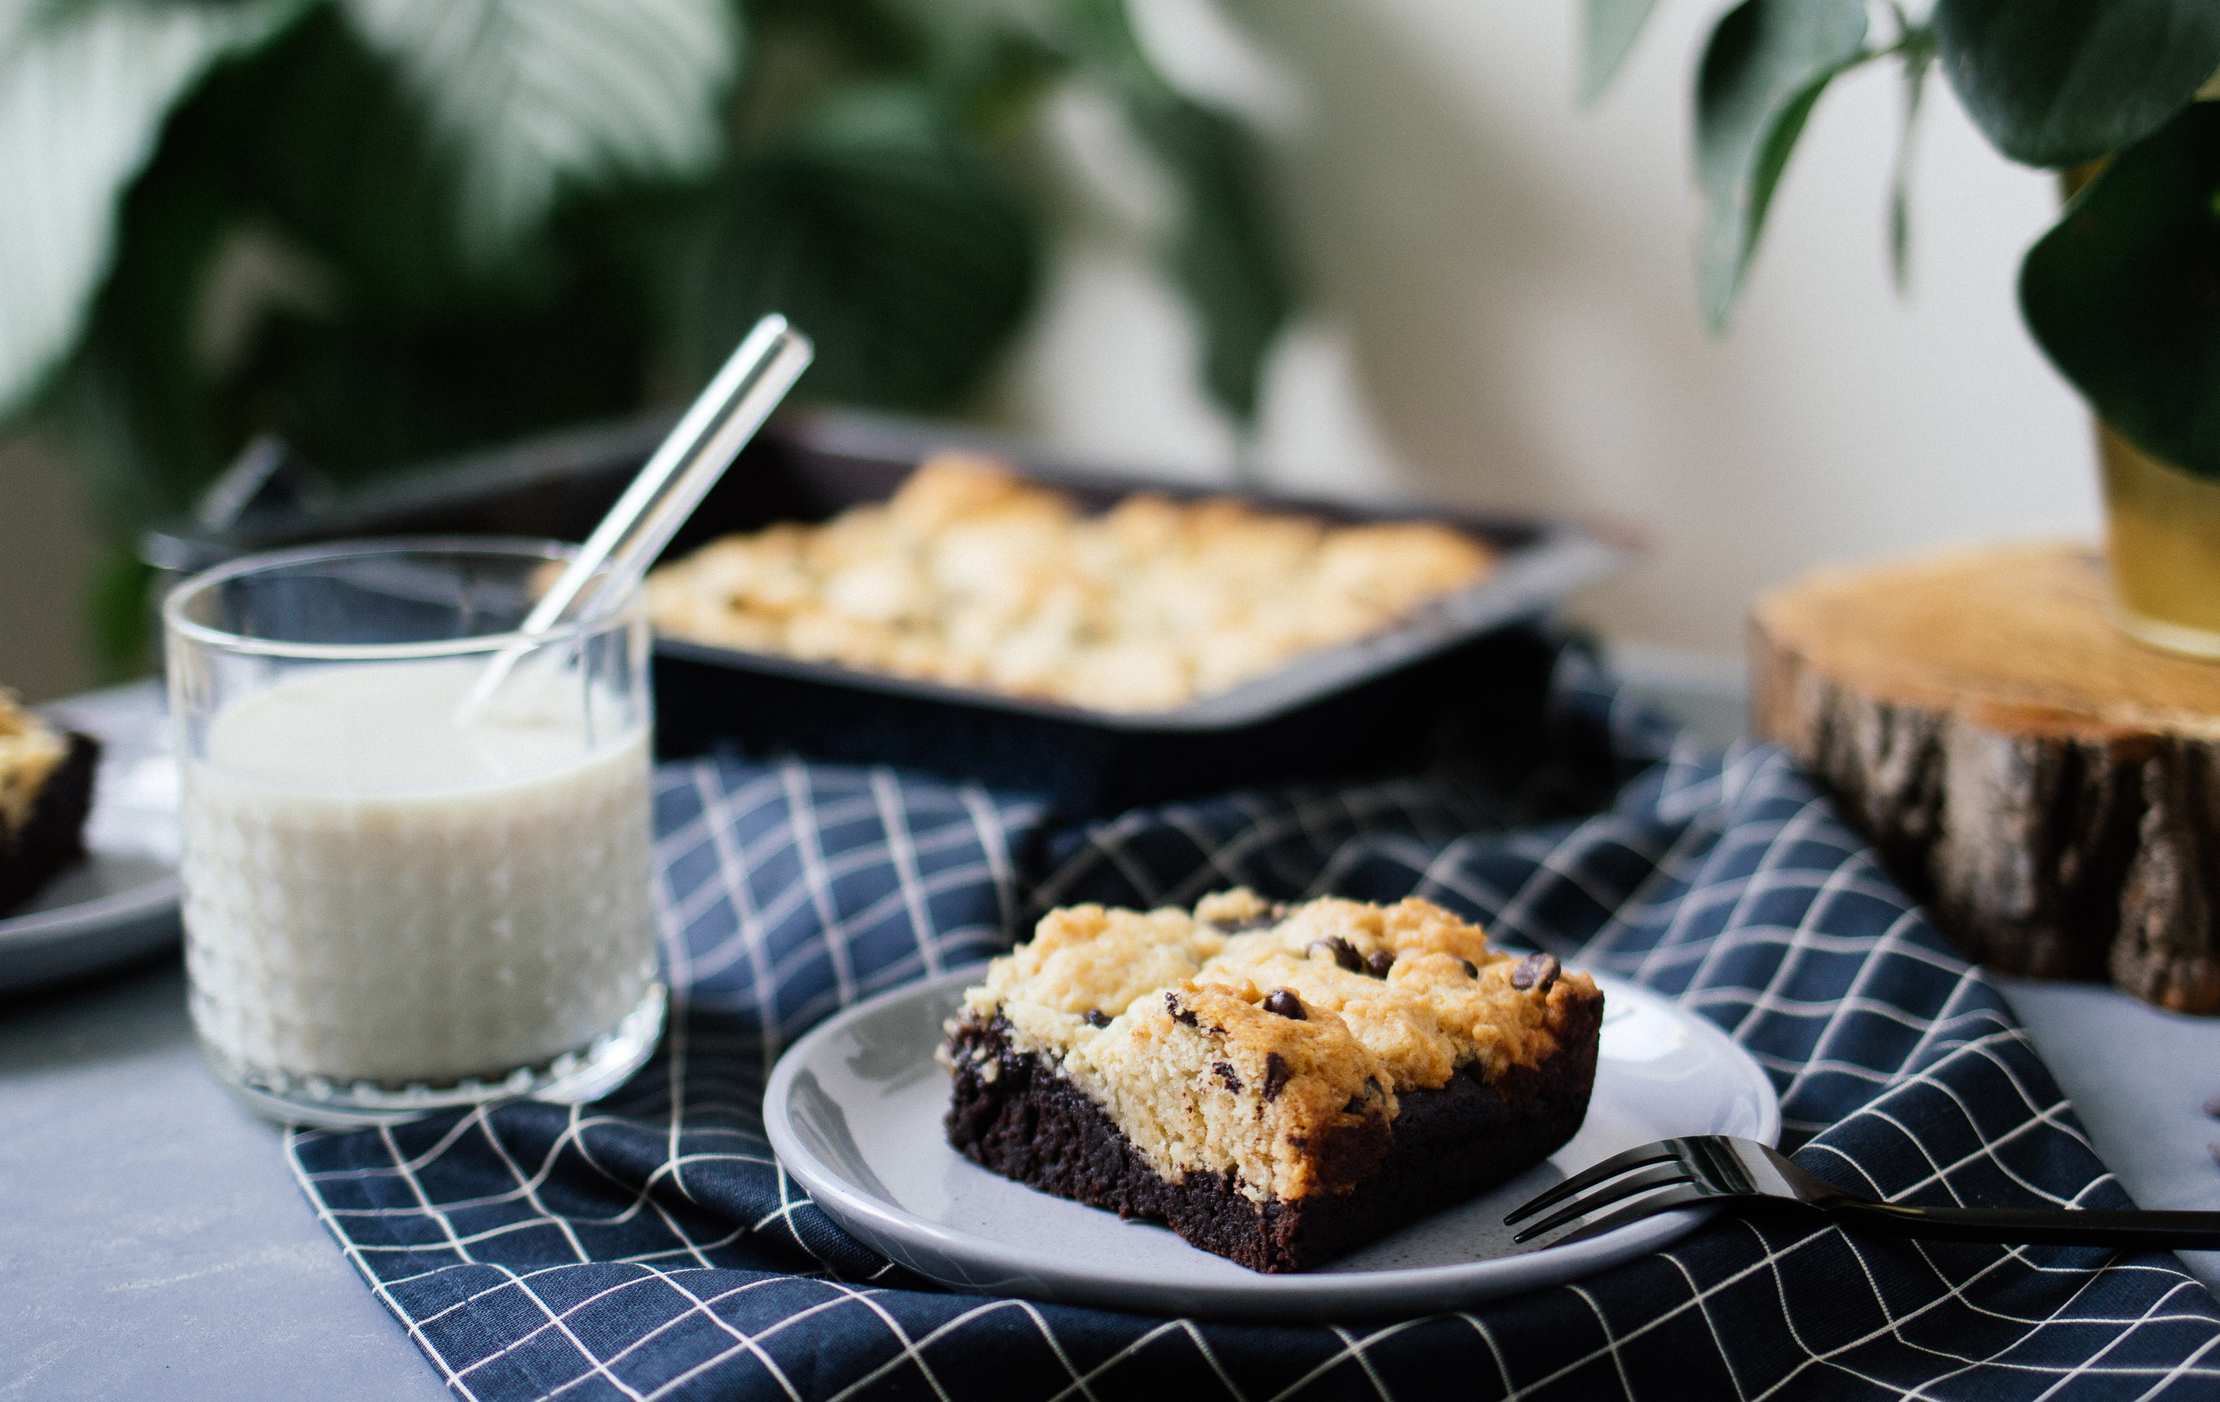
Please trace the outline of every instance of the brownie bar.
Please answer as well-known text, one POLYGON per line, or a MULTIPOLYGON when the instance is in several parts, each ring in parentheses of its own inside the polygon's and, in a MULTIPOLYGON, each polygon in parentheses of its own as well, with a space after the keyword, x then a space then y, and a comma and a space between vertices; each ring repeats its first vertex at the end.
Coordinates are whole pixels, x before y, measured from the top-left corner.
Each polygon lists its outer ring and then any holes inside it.
POLYGON ((1603 997, 1590 977, 1561 969, 1554 957, 1497 951, 1478 927, 1423 899, 1383 906, 1326 898, 1288 907, 1240 889, 1204 898, 1192 911, 1072 907, 1049 912, 1029 941, 995 962, 967 993, 938 1058, 954 1077, 946 1129, 951 1145, 991 1170, 1075 1200, 1165 1222, 1192 1243, 1264 1272, 1302 1269, 1524 1170, 1577 1131, 1592 1088, 1603 997))
POLYGON ((1230 1173, 1189 1173, 1175 1182, 1159 1176, 1097 1104, 1031 1054, 1010 1048, 1007 1023, 963 1024, 953 1038, 962 1051, 946 1126, 950 1144, 981 1165, 1018 1182, 1121 1215, 1161 1221, 1189 1243, 1259 1272, 1303 1271, 1517 1175, 1571 1139, 1585 1116, 1595 1071, 1600 999, 1569 1028, 1566 1047, 1536 1068, 1514 1067, 1492 1085, 1467 1068, 1439 1089, 1404 1092, 1399 1115, 1378 1136, 1349 1134, 1356 1142, 1319 1145, 1321 1158, 1354 1157, 1378 1167, 1347 1193, 1253 1202, 1238 1191, 1230 1173))
POLYGON ((66 736, 68 748, 64 757, 39 787, 20 825, 12 826, 0 819, 0 916, 24 902, 53 877, 84 855, 83 828, 90 809, 99 745, 91 737, 72 732, 66 736))

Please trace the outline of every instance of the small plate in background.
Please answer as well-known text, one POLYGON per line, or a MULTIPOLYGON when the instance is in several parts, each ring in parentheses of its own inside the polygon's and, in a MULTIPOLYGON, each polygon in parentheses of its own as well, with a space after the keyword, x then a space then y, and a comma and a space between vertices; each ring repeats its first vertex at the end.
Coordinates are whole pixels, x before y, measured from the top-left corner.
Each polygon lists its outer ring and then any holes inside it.
POLYGON ((103 744, 86 832, 87 857, 0 918, 0 992, 18 992, 146 956, 175 943, 179 935, 178 802, 175 764, 167 748, 158 698, 150 685, 106 693, 51 710, 55 721, 94 736, 103 744))

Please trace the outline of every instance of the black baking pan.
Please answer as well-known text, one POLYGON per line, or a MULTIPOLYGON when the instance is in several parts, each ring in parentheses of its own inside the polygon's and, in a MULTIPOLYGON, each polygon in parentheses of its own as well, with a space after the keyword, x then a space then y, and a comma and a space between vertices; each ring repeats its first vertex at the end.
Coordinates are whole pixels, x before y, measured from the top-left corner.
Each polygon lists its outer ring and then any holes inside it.
MULTIPOLYGON (((1430 518, 1463 528, 1501 552, 1493 574, 1372 636, 1308 654, 1242 685, 1160 713, 1111 713, 665 638, 656 643, 658 750, 670 757, 722 743, 853 761, 890 762, 1041 793, 1067 812, 1101 812, 1234 785, 1309 780, 1409 759, 1443 709, 1486 699, 1492 635, 1620 566, 1628 552, 1623 539, 1577 524, 1244 491, 1247 500, 1342 521, 1430 518)), ((173 579, 253 551, 336 539, 395 534, 500 534, 582 539, 663 435, 668 419, 571 432, 401 474, 355 494, 323 495, 290 480, 276 505, 247 508, 228 524, 174 523, 142 538, 144 558, 173 579)), ((781 417, 736 462, 672 545, 674 555, 721 534, 787 521, 819 521, 857 503, 885 499, 925 455, 954 446, 991 452, 1096 508, 1142 488, 1185 499, 1224 491, 1053 461, 1024 445, 966 431, 849 413, 821 412, 781 417)))

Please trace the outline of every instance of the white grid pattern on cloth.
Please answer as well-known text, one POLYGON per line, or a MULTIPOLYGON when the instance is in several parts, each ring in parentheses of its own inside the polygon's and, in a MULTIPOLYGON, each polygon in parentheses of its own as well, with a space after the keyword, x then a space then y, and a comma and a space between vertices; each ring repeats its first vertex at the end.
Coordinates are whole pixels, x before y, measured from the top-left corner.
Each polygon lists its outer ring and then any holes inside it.
POLYGON ((527 1103, 369 1132, 294 1134, 289 1153, 317 1212, 452 1389, 463 1397, 1115 1397, 1158 1386, 1242 1399, 1431 1396, 1451 1377, 1473 1391, 1534 1396, 2055 1398, 2220 1394, 2220 1306, 2167 1255, 1855 1240, 1834 1229, 1723 1219, 1665 1251, 1578 1283, 1464 1312, 1355 1330, 1156 1319, 936 1291, 840 1234, 778 1168, 761 1133, 759 1093, 775 1051, 840 1002, 999 950, 1013 924, 1052 902, 1179 903, 1239 879, 1277 896, 1423 894, 1483 917, 1499 937, 1649 983, 1727 1027, 1774 1077, 1800 1160, 1816 1172, 1888 1196, 1933 1202, 2125 1204, 1993 986, 1953 955, 1791 764, 1763 747, 1709 757, 1681 745, 1574 662, 1559 673, 1557 738, 1601 756, 1625 786, 1579 820, 1504 830, 1502 795, 1413 779, 1177 804, 1079 828, 1052 825, 1032 801, 880 770, 727 758, 665 768, 656 792, 666 964, 674 979, 673 1031, 655 1062, 615 1095, 586 1110, 527 1103))

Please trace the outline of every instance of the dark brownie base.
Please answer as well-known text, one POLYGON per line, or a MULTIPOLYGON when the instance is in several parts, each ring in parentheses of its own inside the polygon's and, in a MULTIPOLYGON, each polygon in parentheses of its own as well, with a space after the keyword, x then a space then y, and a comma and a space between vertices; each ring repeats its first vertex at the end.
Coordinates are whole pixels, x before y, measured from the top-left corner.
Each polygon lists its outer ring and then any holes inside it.
POLYGON ((1520 1173, 1570 1139, 1584 1118, 1593 1082, 1601 999, 1566 1029, 1565 1047, 1538 1068, 1515 1067, 1494 1085, 1462 1072, 1442 1088, 1404 1093, 1385 1147, 1372 1142, 1323 1146, 1324 1152, 1376 1158, 1380 1168, 1348 1193, 1255 1203, 1240 1193, 1231 1173, 1191 1173, 1175 1183, 1160 1177, 1096 1103, 1033 1055, 1010 1049, 1004 1023, 966 1024, 956 1032, 957 1049, 992 1051, 995 1079, 982 1079, 979 1066, 961 1056, 946 1126, 950 1144, 983 1166, 1027 1185, 1119 1213, 1163 1222, 1189 1243, 1261 1272, 1304 1270, 1520 1173))
POLYGON ((71 733, 67 754, 39 791, 24 827, 15 832, 0 830, 0 916, 28 899, 37 889, 84 854, 83 829, 90 808, 94 771, 99 751, 98 743, 86 735, 71 733))

